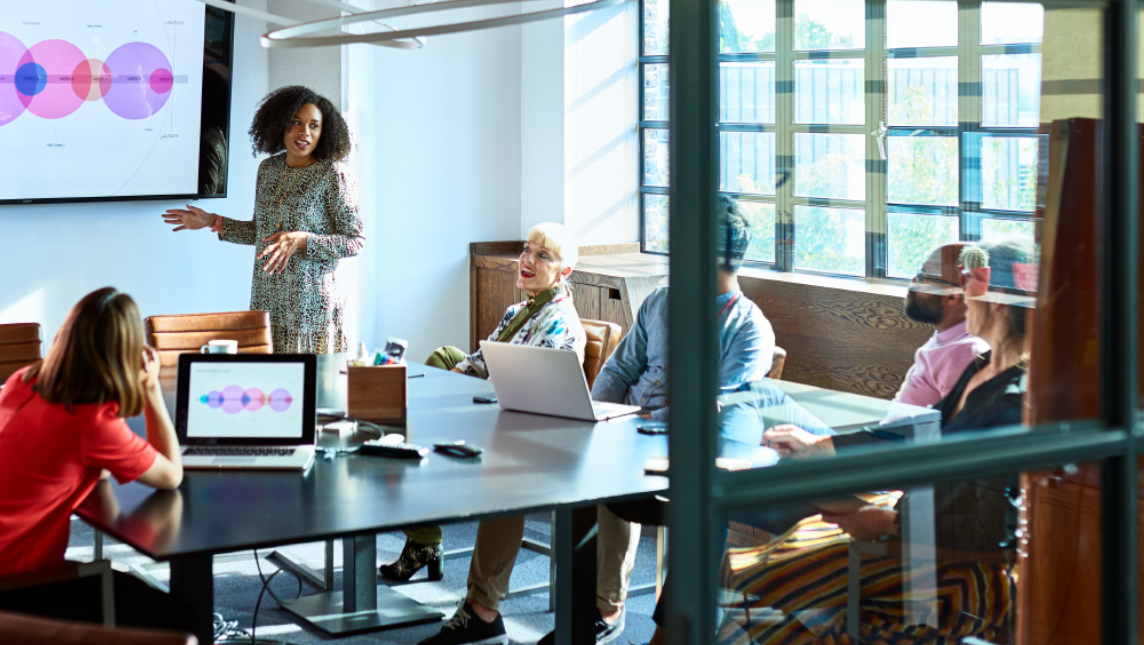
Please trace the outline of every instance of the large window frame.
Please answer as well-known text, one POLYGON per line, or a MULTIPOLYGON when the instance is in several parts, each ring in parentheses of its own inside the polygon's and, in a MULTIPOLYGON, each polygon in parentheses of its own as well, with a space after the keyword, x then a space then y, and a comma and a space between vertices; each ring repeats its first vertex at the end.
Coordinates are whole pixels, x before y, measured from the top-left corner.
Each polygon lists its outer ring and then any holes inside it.
MULTIPOLYGON (((1002 208, 984 203, 980 161, 982 143, 992 137, 1039 140, 1037 125, 984 125, 982 56, 1041 54, 1041 43, 1011 44, 981 44, 981 0, 958 0, 958 38, 956 46, 887 48, 887 0, 865 1, 865 46, 861 49, 833 50, 796 50, 795 0, 775 0, 775 51, 752 53, 716 53, 720 71, 720 119, 725 90, 722 67, 729 63, 769 63, 774 65, 774 118, 772 123, 717 122, 718 138, 734 133, 766 133, 774 135, 774 171, 776 188, 773 195, 725 190, 719 192, 743 204, 758 204, 773 209, 773 250, 760 256, 754 241, 747 265, 860 277, 909 279, 915 266, 891 268, 891 216, 957 217, 957 239, 977 241, 987 220, 1034 223, 1034 209, 1002 208), (888 162, 883 151, 900 137, 947 137, 957 139, 958 203, 938 206, 889 201, 887 187, 888 162), (956 57, 958 74, 957 120, 956 124, 915 126, 890 123, 888 112, 888 67, 892 61, 956 57), (863 200, 796 195, 795 136, 805 134, 864 135, 865 193, 863 200), (796 122, 795 66, 802 61, 848 60, 862 61, 865 81, 864 123, 850 125, 796 122), (799 239, 794 216, 798 209, 810 207, 862 210, 865 235, 862 267, 843 272, 799 266, 796 257, 799 239)), ((668 241, 658 213, 670 193, 670 181, 645 184, 648 173, 663 177, 667 169, 652 166, 663 164, 649 158, 648 136, 654 133, 666 137, 671 122, 660 113, 649 117, 645 110, 647 94, 667 82, 668 53, 647 55, 646 18, 650 5, 663 12, 667 0, 641 0, 639 27, 639 151, 638 175, 641 249, 648 253, 668 253, 668 241)))
POLYGON ((1138 393, 1139 129, 1137 122, 1139 0, 1109 2, 1078 0, 1069 4, 1103 11, 1103 76, 1100 87, 1104 125, 1099 150, 1103 172, 1098 214, 1100 413, 1096 420, 1002 429, 939 444, 915 444, 864 456, 855 455, 733 472, 717 470, 715 413, 717 332, 712 316, 697 315, 695 303, 710 302, 716 293, 717 168, 713 72, 716 68, 714 34, 716 0, 673 0, 675 107, 682 117, 672 124, 672 169, 678 178, 669 194, 689 216, 671 219, 673 247, 670 257, 669 358, 673 374, 669 433, 672 548, 669 553, 673 592, 665 596, 668 645, 709 642, 715 629, 716 579, 724 543, 724 513, 872 490, 1003 474, 1080 461, 1101 460, 1101 643, 1116 645, 1138 643, 1138 459, 1144 446, 1138 393))

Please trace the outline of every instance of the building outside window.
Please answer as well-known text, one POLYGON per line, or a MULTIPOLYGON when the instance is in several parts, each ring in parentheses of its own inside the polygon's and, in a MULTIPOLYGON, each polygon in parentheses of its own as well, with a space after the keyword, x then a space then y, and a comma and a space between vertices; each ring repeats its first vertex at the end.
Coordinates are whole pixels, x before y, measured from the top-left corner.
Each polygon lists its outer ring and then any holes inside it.
MULTIPOLYGON (((869 277, 911 278, 930 251, 941 243, 1004 234, 1033 236, 1038 162, 1043 7, 1035 4, 960 3, 954 0, 723 0, 719 5, 719 191, 733 198, 751 222, 753 234, 747 260, 780 268, 869 277)), ((668 253, 669 184, 668 131, 669 62, 668 3, 664 0, 642 0, 641 197, 644 251, 668 253)))

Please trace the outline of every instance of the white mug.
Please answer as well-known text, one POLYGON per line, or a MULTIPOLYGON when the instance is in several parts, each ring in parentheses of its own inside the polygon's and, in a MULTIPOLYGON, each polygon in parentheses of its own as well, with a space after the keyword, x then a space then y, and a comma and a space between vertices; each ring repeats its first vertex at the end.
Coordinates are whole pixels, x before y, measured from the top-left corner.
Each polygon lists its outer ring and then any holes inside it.
POLYGON ((235 340, 210 340, 207 345, 202 346, 199 352, 205 354, 238 354, 238 342, 235 340))

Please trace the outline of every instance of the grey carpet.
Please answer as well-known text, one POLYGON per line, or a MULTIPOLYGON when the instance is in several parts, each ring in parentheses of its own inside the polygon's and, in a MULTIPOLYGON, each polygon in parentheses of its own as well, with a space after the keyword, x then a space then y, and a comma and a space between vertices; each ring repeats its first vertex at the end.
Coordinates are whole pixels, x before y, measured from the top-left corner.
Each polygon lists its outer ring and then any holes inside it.
MULTIPOLYGON (((439 631, 439 624, 429 624, 388 630, 340 639, 331 638, 316 630, 300 626, 266 594, 258 613, 257 637, 299 645, 333 642, 350 644, 371 643, 413 644, 439 631)), ((238 621, 239 628, 249 630, 261 585, 253 557, 230 561, 216 561, 214 568, 215 590, 215 610, 229 621, 238 621)), ((464 594, 470 558, 462 557, 445 561, 443 581, 427 582, 424 570, 408 583, 394 583, 393 587, 409 597, 432 606, 450 617, 464 594)), ((534 643, 554 627, 554 614, 548 611, 548 594, 542 594, 504 601, 501 607, 511 643, 534 643)), ((654 608, 654 594, 629 598, 625 632, 615 643, 647 643, 654 630, 651 614, 654 608)), ((141 568, 157 580, 167 582, 169 569, 110 539, 105 539, 104 555, 119 569, 141 568)), ((549 559, 545 556, 522 549, 512 575, 511 588, 547 582, 549 578, 549 559)), ((653 582, 655 577, 655 543, 653 530, 645 529, 639 548, 632 583, 638 585, 653 582)), ((67 558, 74 560, 90 560, 92 556, 93 532, 81 521, 74 518, 67 558)), ((463 548, 475 543, 476 523, 444 526, 444 543, 446 550, 463 548)), ((324 549, 322 542, 281 548, 291 556, 319 571, 323 567, 324 549)), ((404 534, 390 533, 377 536, 378 559, 383 563, 396 559, 404 543, 404 534)), ((548 544, 550 529, 548 514, 529 516, 526 525, 526 536, 548 544)), ((271 582, 270 588, 284 599, 294 598, 298 589, 297 577, 283 573, 271 582)), ((335 584, 341 588, 341 546, 335 548, 335 584)), ((263 560, 262 572, 269 576, 276 568, 263 560)), ((318 593, 318 589, 304 582, 302 594, 318 593)))

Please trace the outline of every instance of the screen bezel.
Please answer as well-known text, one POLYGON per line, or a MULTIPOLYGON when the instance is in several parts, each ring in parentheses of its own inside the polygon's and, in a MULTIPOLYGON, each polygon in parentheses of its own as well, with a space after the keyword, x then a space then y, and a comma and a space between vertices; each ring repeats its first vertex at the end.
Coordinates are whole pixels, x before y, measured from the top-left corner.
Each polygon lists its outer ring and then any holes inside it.
MULTIPOLYGON (((232 146, 230 110, 233 97, 235 14, 204 5, 208 22, 212 19, 225 21, 224 31, 225 35, 225 51, 218 51, 211 48, 204 32, 203 58, 204 72, 208 68, 213 68, 217 72, 225 70, 223 77, 226 87, 226 102, 224 131, 227 143, 227 176, 229 173, 230 153, 232 146)), ((204 193, 149 195, 76 197, 32 198, 5 199, 0 195, 0 205, 63 204, 82 203, 120 202, 211 199, 216 198, 226 198, 229 181, 229 176, 220 193, 204 193)), ((204 93, 202 97, 204 113, 207 101, 218 97, 209 97, 204 93)), ((197 181, 197 187, 202 187, 202 176, 197 181)), ((200 161, 203 154, 200 140, 200 161)), ((236 0, 225 0, 232 3, 236 0)))
POLYGON ((180 445, 242 445, 277 446, 316 445, 317 411, 317 359, 316 355, 264 354, 207 354, 189 353, 179 355, 176 389, 176 430, 180 445), (302 363, 304 368, 304 382, 302 423, 303 427, 301 437, 285 438, 253 437, 227 438, 189 437, 187 431, 191 366, 197 363, 302 363))

